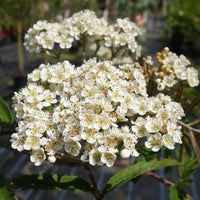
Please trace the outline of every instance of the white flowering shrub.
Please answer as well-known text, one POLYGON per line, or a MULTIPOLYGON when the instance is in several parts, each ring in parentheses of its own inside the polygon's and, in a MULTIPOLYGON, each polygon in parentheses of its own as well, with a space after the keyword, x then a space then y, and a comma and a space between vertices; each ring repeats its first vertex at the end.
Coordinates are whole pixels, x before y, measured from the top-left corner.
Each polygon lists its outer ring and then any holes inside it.
MULTIPOLYGON (((190 119, 199 117, 200 111, 197 106, 200 99, 200 94, 194 87, 199 86, 199 77, 198 72, 183 55, 178 56, 166 47, 156 55, 157 65, 154 64, 153 59, 149 56, 139 60, 135 60, 141 53, 141 47, 136 38, 142 33, 140 27, 126 19, 117 19, 115 24, 110 25, 103 19, 97 18, 94 12, 87 10, 75 14, 59 23, 49 23, 45 21, 39 21, 31 27, 25 37, 25 47, 31 53, 44 53, 55 57, 59 62, 42 64, 32 72, 28 74, 28 81, 25 87, 14 93, 13 100, 13 108, 17 125, 14 133, 10 137, 11 147, 21 152, 23 151, 29 154, 31 162, 38 166, 46 160, 52 163, 61 164, 76 164, 84 167, 88 173, 91 183, 77 176, 63 175, 49 175, 25 176, 9 181, 10 187, 30 189, 64 189, 90 192, 98 200, 102 200, 106 194, 120 185, 145 173, 149 176, 170 186, 170 196, 171 200, 177 199, 192 198, 182 187, 192 184, 190 176, 200 164, 200 151, 194 133, 200 133, 200 129, 193 127, 200 124, 199 118, 190 123, 190 119), (126 168, 118 172, 109 179, 102 192, 100 192, 90 169, 89 165, 110 167, 117 165, 126 168), (68 60, 60 61, 60 55, 63 50, 70 49, 77 41, 81 44, 83 52, 83 63, 79 66, 72 65, 68 60), (179 165, 179 180, 176 180, 175 184, 149 171, 155 170, 164 167, 169 167, 179 165), (162 149, 168 151, 176 148, 177 160, 171 158, 168 153, 168 157, 160 161, 158 152, 162 149), (93 42, 96 46, 93 56, 86 57, 85 46, 93 42), (131 157, 137 157, 136 164, 129 166, 118 162, 121 158, 126 159, 131 157), (111 53, 108 61, 96 53, 101 49, 109 48, 111 53), (135 58, 133 64, 128 64, 124 58, 125 53, 135 58), (191 153, 191 146, 194 152, 191 153)), ((11 113, 3 100, 0 97, 0 107, 3 107, 0 118, 4 122, 12 124, 13 119, 11 113)))

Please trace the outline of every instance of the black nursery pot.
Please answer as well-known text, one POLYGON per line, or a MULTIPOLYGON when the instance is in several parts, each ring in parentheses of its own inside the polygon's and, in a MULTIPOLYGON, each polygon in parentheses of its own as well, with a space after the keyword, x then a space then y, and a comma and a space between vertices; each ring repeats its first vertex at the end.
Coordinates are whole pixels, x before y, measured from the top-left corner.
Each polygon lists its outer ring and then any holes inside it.
POLYGON ((15 76, 14 77, 14 90, 17 90, 25 86, 27 82, 27 77, 24 73, 23 75, 19 74, 15 76))

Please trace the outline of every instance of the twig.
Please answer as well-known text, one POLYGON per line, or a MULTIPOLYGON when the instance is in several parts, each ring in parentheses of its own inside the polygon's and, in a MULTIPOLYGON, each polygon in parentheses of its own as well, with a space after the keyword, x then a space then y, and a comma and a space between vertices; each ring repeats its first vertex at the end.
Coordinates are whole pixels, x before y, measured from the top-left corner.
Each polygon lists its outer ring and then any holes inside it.
POLYGON ((183 93, 184 85, 182 82, 180 82, 177 94, 175 98, 175 101, 179 102, 183 93))
POLYGON ((89 166, 85 165, 84 167, 86 170, 88 174, 90 180, 96 191, 95 196, 96 200, 101 200, 101 197, 99 196, 101 196, 100 193, 100 192, 97 185, 93 174, 92 171, 89 166))
POLYGON ((111 60, 118 54, 123 47, 118 47, 114 53, 114 49, 112 49, 112 55, 111 60))
POLYGON ((87 162, 83 162, 83 161, 77 158, 73 157, 69 155, 57 155, 56 158, 56 164, 62 165, 66 165, 74 167, 75 166, 83 166, 88 164, 87 162))
POLYGON ((179 158, 179 162, 181 162, 183 157, 185 146, 185 140, 183 137, 182 142, 181 146, 180 144, 179 158))
POLYGON ((198 160, 199 166, 200 164, 200 150, 198 146, 198 144, 195 137, 194 133, 190 130, 189 129, 190 138, 194 151, 198 160))
POLYGON ((199 123, 200 123, 200 118, 195 120, 194 121, 189 123, 188 125, 191 126, 193 126, 199 123))
POLYGON ((188 124, 183 123, 185 122, 179 121, 179 124, 185 127, 189 130, 199 133, 200 133, 200 130, 198 129, 196 129, 192 127, 188 124))
MULTIPOLYGON (((168 186, 176 185, 174 183, 164 178, 163 178, 156 174, 152 172, 147 172, 144 174, 158 181, 163 183, 168 186)), ((115 162, 115 166, 123 167, 124 168, 130 166, 130 165, 118 162, 115 162)), ((194 199, 187 193, 186 197, 190 199, 194 199)))
POLYGON ((82 51, 83 62, 87 61, 86 60, 86 54, 85 49, 86 45, 85 47, 86 43, 86 35, 84 32, 83 37, 82 43, 83 53, 82 51))
POLYGON ((101 41, 97 40, 99 41, 96 41, 96 49, 93 55, 93 57, 96 57, 98 50, 99 52, 100 47, 101 47, 99 43, 101 41))
POLYGON ((195 106, 199 103, 200 99, 200 94, 198 95, 197 96, 193 101, 185 112, 187 114, 191 111, 192 111, 195 106))

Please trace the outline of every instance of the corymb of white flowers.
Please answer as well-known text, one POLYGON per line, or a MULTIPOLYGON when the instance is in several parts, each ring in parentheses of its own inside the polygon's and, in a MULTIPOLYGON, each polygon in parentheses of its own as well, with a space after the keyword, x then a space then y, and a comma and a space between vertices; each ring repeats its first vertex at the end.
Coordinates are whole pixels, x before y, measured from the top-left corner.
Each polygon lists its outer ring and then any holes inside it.
POLYGON ((164 146, 169 149, 174 149, 176 143, 181 143, 181 127, 177 123, 184 115, 183 109, 179 103, 173 101, 170 97, 160 93, 155 96, 148 97, 146 89, 145 77, 138 66, 133 64, 126 64, 116 67, 110 61, 98 62, 94 58, 89 60, 79 67, 75 67, 66 61, 52 65, 48 64, 46 65, 42 64, 36 69, 28 75, 28 81, 27 86, 14 94, 14 108, 18 122, 18 126, 15 133, 11 135, 12 148, 16 149, 20 151, 26 150, 30 152, 30 159, 36 166, 41 165, 46 158, 52 163, 56 161, 56 156, 65 154, 74 156, 88 162, 92 165, 96 165, 100 166, 105 164, 109 167, 112 167, 118 155, 125 159, 131 156, 138 157, 140 152, 137 151, 137 143, 143 142, 147 148, 151 148, 155 153, 164 146))
POLYGON ((74 14, 72 17, 64 19, 62 22, 52 23, 45 21, 38 21, 33 27, 29 29, 27 34, 25 36, 25 46, 27 50, 31 53, 38 53, 42 51, 46 51, 51 52, 54 48, 56 43, 60 49, 70 49, 75 41, 82 41, 86 39, 90 39, 97 44, 99 49, 102 46, 108 47, 112 47, 113 50, 116 49, 116 53, 123 50, 133 52, 138 58, 141 54, 141 47, 137 41, 137 36, 142 34, 143 32, 135 23, 131 22, 128 18, 122 19, 118 18, 115 24, 110 25, 102 18, 98 18, 93 11, 88 10, 84 10, 74 14))

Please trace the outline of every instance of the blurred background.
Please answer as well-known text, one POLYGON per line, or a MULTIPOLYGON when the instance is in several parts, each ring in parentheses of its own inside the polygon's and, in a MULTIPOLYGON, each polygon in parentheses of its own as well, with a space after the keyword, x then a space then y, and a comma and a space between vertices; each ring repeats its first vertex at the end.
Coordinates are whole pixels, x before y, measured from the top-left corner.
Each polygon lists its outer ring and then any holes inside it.
MULTIPOLYGON (((127 17, 145 29, 145 33, 143 37, 139 38, 140 42, 143 46, 142 56, 151 55, 155 60, 156 52, 160 51, 166 46, 179 55, 183 53, 192 63, 197 69, 200 64, 200 0, 33 0, 0 0, 0 96, 7 100, 12 94, 16 90, 23 86, 26 81, 26 74, 39 66, 43 61, 43 55, 29 55, 26 51, 23 45, 23 37, 27 30, 38 20, 47 20, 50 22, 60 21, 64 18, 69 17, 74 13, 84 9, 94 10, 98 17, 103 17, 112 23, 117 18, 127 17)), ((0 147, 0 170, 9 178, 20 174, 43 173, 55 173, 85 176, 81 169, 73 168, 69 168, 62 166, 56 166, 46 163, 39 167, 34 167, 25 154, 20 154, 0 147)), ((126 184, 116 190, 105 198, 110 198, 132 200, 130 199, 139 200, 152 199, 165 200, 169 199, 169 189, 165 186, 144 175, 136 185, 132 182, 126 184)), ((58 192, 50 192, 29 190, 27 191, 16 190, 17 198, 25 200, 29 200, 56 199, 60 200, 69 199, 92 199, 92 197, 84 193, 75 193, 66 191, 58 192)), ((108 179, 112 174, 118 171, 117 167, 109 168, 104 167, 100 168, 93 168, 99 187, 102 188, 104 181, 108 179)), ((188 189, 195 200, 200 199, 200 194, 198 188, 200 188, 199 178, 200 173, 198 171, 194 177, 195 183, 188 189)), ((175 169, 168 177, 176 177, 177 173, 175 169)), ((166 175, 162 168, 158 173, 162 176, 166 175)), ((134 164, 134 159, 124 161, 130 164, 134 164)), ((73 63, 77 57, 68 59, 73 63)))

